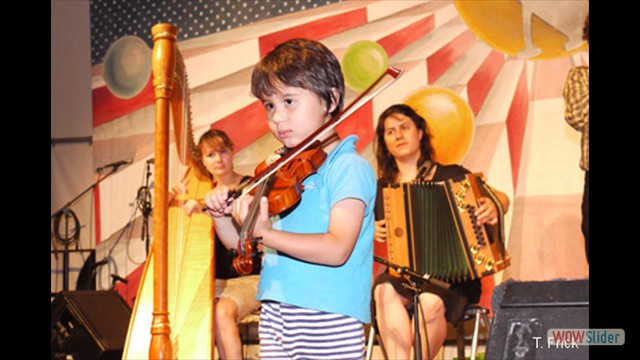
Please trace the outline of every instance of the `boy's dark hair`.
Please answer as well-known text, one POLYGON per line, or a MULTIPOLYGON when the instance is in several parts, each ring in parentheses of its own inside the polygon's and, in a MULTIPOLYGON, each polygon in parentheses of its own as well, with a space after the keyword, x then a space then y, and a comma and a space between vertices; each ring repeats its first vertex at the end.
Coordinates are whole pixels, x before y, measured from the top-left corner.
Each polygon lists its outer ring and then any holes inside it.
POLYGON ((344 95, 345 91, 344 80, 339 61, 329 49, 319 42, 312 40, 299 38, 290 40, 277 46, 258 62, 253 71, 251 90, 253 95, 260 99, 266 96, 271 96, 278 85, 282 85, 303 88, 312 92, 324 100, 328 109, 334 100, 338 106, 331 114, 332 118, 340 113, 344 105, 344 95), (333 99, 332 87, 339 91, 339 99, 333 99))
POLYGON ((405 115, 411 119, 419 131, 423 131, 423 135, 420 144, 420 157, 417 166, 421 167, 427 160, 434 161, 435 151, 431 142, 431 134, 425 119, 421 116, 412 108, 405 104, 397 104, 389 107, 379 116, 376 131, 377 140, 375 152, 378 165, 378 176, 379 180, 385 183, 391 183, 395 182, 399 170, 394 157, 390 153, 386 145, 384 138, 384 123, 386 118, 397 113, 405 115))

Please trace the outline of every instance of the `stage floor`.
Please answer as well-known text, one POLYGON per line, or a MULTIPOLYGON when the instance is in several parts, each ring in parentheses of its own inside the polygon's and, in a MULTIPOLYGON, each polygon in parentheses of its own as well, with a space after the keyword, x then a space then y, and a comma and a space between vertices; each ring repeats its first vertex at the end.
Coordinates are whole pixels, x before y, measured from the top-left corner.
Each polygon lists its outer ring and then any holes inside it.
MULTIPOLYGON (((457 358, 457 348, 454 343, 450 345, 445 345, 439 352, 433 360, 451 360, 457 358)), ((259 345, 247 345, 245 348, 245 359, 250 360, 259 360, 259 345)), ((371 355, 371 360, 386 360, 383 355, 381 349, 377 344, 373 348, 371 355)), ((478 344, 478 355, 477 359, 482 359, 485 352, 485 344, 478 344)), ((471 351, 471 347, 469 344, 465 350, 465 356, 469 359, 471 351)))

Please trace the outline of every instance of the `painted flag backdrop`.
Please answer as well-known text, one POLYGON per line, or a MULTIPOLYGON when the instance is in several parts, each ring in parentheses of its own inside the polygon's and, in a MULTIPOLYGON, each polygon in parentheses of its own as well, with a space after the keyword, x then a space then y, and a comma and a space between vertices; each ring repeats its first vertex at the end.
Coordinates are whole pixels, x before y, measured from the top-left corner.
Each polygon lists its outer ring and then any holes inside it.
MULTIPOLYGON (((99 166, 126 158, 133 161, 98 186, 96 200, 96 235, 99 251, 117 257, 118 273, 136 280, 146 255, 140 233, 142 218, 136 207, 137 193, 148 173, 148 160, 153 159, 154 119, 152 76, 150 70, 151 26, 159 22, 174 23, 179 29, 179 48, 185 60, 189 80, 192 118, 196 138, 210 127, 227 131, 236 146, 235 170, 251 174, 256 165, 280 145, 268 132, 263 106, 250 94, 250 72, 257 61, 277 44, 297 36, 320 40, 341 59, 354 43, 365 40, 381 45, 389 64, 406 71, 398 81, 357 112, 338 129, 341 134, 358 134, 357 150, 376 168, 373 147, 377 116, 390 105, 406 101, 422 91, 435 91, 436 95, 446 94, 443 109, 459 100, 469 110, 471 127, 446 131, 459 118, 426 119, 435 127, 444 127, 433 137, 442 149, 455 149, 460 153, 448 159, 476 172, 483 172, 489 183, 509 196, 512 202, 506 217, 507 248, 513 265, 495 277, 497 282, 507 278, 533 280, 588 277, 588 266, 582 256, 583 250, 580 205, 584 177, 579 167, 580 135, 564 122, 562 90, 570 67, 589 63, 586 43, 575 41, 588 11, 588 1, 520 1, 484 2, 462 1, 168 1, 137 1, 113 4, 94 0, 91 7, 92 23, 94 163, 99 166)), ((98 282, 108 288, 108 274, 114 268, 103 268, 98 282)), ((130 300, 136 293, 126 287, 118 289, 130 300)), ((359 93, 348 87, 346 104, 359 93)))

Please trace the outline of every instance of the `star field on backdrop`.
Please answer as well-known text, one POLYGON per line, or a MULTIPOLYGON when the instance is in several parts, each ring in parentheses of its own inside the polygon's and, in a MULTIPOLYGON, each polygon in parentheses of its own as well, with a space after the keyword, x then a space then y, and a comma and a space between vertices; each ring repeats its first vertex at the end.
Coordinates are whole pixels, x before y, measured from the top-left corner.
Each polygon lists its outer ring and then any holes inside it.
POLYGON ((140 37, 151 47, 153 46, 150 30, 153 25, 160 22, 172 23, 181 29, 177 40, 183 40, 227 30, 285 14, 318 7, 342 1, 343 0, 255 0, 251 1, 225 0, 134 0, 127 1, 114 0, 90 0, 91 31, 91 52, 92 66, 101 62, 109 47, 113 42, 125 35, 134 35, 140 37))

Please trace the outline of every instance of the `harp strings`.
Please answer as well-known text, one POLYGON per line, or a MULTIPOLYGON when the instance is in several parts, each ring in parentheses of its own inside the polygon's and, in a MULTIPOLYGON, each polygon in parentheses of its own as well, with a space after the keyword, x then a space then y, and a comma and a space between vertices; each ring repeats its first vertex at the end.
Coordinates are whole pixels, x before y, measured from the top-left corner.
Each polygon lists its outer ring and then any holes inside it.
MULTIPOLYGON (((189 95, 185 64, 180 51, 176 48, 176 64, 174 76, 174 89, 171 100, 177 104, 172 104, 177 111, 172 113, 172 117, 178 117, 172 121, 172 125, 179 128, 173 130, 174 142, 177 151, 170 153, 175 154, 171 174, 172 179, 169 186, 183 182, 186 177, 190 159, 192 142, 190 128, 189 95)), ((173 212, 175 220, 175 233, 169 239, 174 250, 172 256, 174 265, 171 270, 173 282, 171 288, 176 290, 170 293, 170 304, 172 304, 172 323, 176 325, 176 329, 180 327, 177 320, 183 318, 179 310, 183 307, 180 303, 181 297, 181 288, 180 276, 183 272, 186 265, 184 241, 188 239, 189 224, 188 217, 184 213, 184 206, 189 198, 189 193, 185 194, 178 194, 174 206, 173 212)))

